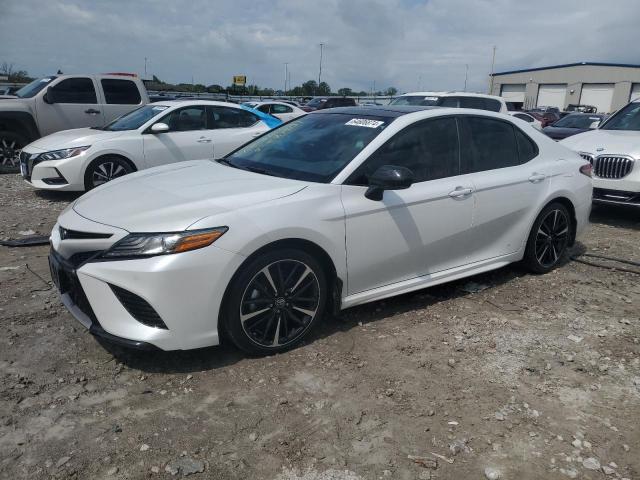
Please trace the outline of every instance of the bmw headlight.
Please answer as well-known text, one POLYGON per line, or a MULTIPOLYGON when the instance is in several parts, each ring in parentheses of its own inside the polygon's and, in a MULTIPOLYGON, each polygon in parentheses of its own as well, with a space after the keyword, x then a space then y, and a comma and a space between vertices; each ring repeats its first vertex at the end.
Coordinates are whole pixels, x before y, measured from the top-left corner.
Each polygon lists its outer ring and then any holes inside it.
POLYGON ((134 233, 130 234, 115 244, 103 254, 103 258, 131 258, 170 254, 184 252, 205 247, 213 243, 225 233, 228 229, 227 227, 218 227, 214 228, 190 231, 167 233, 134 233))
POLYGON ((39 160, 43 161, 52 160, 58 160, 70 158, 79 155, 91 146, 82 146, 80 147, 76 147, 58 150, 46 152, 39 156, 39 160))

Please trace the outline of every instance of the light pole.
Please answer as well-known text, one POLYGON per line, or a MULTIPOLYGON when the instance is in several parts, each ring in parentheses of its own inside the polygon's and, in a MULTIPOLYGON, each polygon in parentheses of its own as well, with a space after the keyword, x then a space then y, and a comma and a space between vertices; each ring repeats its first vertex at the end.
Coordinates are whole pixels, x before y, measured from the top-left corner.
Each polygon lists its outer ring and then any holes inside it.
POLYGON ((284 64, 285 68, 284 87, 284 94, 286 97, 287 88, 288 70, 288 62, 285 62, 284 64))
POLYGON ((320 48, 320 55, 319 68, 318 85, 318 89, 319 89, 321 81, 322 66, 323 54, 323 48, 325 44, 323 43, 321 43, 319 44, 320 48))
POLYGON ((493 75, 494 73, 495 57, 496 51, 496 47, 494 44, 493 49, 493 54, 491 68, 490 85, 489 94, 493 94, 493 89, 494 79, 493 75))
POLYGON ((467 63, 465 66, 465 75, 464 88, 465 93, 467 89, 468 71, 469 67, 467 63))
POLYGON ((144 70, 145 80, 147 77, 147 57, 144 57, 144 70))

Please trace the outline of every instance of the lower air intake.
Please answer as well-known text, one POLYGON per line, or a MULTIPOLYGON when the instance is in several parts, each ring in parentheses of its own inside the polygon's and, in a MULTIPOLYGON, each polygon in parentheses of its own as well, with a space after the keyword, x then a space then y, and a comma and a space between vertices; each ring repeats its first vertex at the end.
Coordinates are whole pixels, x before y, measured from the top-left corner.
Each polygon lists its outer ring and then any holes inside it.
POLYGON ((150 304, 140 297, 129 291, 111 284, 110 287, 115 295, 130 315, 141 323, 150 327, 165 329, 169 329, 157 313, 150 304))

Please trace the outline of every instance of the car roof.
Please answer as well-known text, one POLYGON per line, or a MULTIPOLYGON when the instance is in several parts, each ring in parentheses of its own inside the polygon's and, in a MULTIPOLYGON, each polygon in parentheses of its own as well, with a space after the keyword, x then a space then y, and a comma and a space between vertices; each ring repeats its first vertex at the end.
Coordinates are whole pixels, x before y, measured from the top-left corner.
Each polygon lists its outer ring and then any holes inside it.
POLYGON ((319 110, 310 113, 315 115, 320 114, 344 114, 358 116, 372 116, 391 117, 396 118, 401 116, 419 111, 428 110, 439 109, 442 107, 428 106, 404 106, 389 105, 385 106, 374 106, 370 107, 366 106, 346 107, 341 107, 319 110))
POLYGON ((470 92, 450 91, 422 91, 420 92, 408 92, 399 96, 458 96, 477 97, 495 99, 502 101, 504 100, 503 97, 498 96, 479 93, 470 92))
POLYGON ((208 105, 221 106, 241 108, 239 105, 231 102, 208 100, 196 100, 198 99, 181 100, 175 99, 177 100, 171 100, 154 102, 154 104, 161 104, 169 107, 180 106, 184 107, 185 106, 208 105))

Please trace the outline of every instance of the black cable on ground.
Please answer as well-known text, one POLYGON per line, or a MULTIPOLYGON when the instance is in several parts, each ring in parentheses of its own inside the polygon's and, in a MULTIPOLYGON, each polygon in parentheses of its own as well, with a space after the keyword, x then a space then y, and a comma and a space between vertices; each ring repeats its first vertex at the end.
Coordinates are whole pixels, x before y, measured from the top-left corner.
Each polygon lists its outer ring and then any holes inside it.
MULTIPOLYGON (((573 261, 587 265, 600 268, 629 273, 640 275, 640 271, 633 270, 629 269, 595 263, 580 259, 579 256, 572 256, 569 258, 573 261)), ((620 263, 630 263, 627 261, 623 261, 620 263)), ((612 260, 610 258, 602 257, 608 260, 612 260)), ((619 261, 618 259, 613 261, 619 261)))
POLYGON ((618 262, 640 267, 640 262, 630 261, 631 260, 622 259, 600 255, 594 254, 584 253, 578 256, 584 256, 603 259, 618 262))

